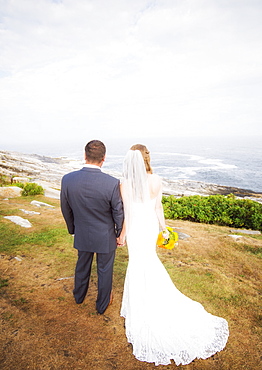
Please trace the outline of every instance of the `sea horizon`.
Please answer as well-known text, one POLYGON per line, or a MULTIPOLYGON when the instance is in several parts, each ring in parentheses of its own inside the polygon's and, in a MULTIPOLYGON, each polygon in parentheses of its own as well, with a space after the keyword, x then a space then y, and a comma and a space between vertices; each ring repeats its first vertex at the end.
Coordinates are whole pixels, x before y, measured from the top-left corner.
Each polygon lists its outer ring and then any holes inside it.
MULTIPOLYGON (((136 143, 140 143, 146 145, 150 151, 151 159, 151 164, 155 173, 167 181, 186 180, 199 181, 201 182, 233 187, 250 190, 255 192, 262 193, 262 168, 261 164, 262 152, 261 137, 257 136, 251 137, 192 137, 166 138, 150 138, 138 140, 134 138, 122 139, 109 139, 104 141, 107 147, 107 154, 103 167, 104 171, 116 173, 121 177, 123 160, 130 146, 136 143)), ((18 145, 14 146, 6 145, 0 146, 1 150, 13 151, 23 153, 34 154, 56 158, 61 157, 69 158, 80 163, 83 162, 84 154, 84 147, 85 143, 73 142, 69 144, 53 146, 47 145, 18 145)))

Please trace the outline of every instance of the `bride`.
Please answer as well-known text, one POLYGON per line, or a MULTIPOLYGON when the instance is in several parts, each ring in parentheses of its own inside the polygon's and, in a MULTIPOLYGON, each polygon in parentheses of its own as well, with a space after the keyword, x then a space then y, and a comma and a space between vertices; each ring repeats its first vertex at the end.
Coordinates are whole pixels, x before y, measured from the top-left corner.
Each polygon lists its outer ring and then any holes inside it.
POLYGON ((132 344, 134 356, 140 361, 153 362, 157 365, 168 365, 173 358, 176 364, 186 365, 198 358, 206 359, 225 347, 229 333, 227 320, 207 313, 201 304, 183 295, 175 286, 156 253, 156 240, 160 229, 166 231, 166 228, 161 199, 162 199, 162 185, 160 177, 152 172, 149 153, 144 145, 137 144, 131 147, 124 160, 123 181, 121 185, 121 190, 125 211, 125 221, 123 230, 118 241, 120 245, 126 240, 128 248, 129 260, 125 281, 121 310, 121 314, 125 319, 126 334, 128 342, 132 344))

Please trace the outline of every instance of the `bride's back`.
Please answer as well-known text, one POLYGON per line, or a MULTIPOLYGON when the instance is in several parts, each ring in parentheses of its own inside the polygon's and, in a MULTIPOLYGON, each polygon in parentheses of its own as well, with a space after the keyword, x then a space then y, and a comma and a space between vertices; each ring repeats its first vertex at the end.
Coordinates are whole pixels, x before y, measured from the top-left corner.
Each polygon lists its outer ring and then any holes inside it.
POLYGON ((161 179, 158 175, 154 174, 148 174, 148 181, 150 198, 152 199, 157 198, 157 195, 158 197, 161 191, 162 193, 162 184, 161 179))

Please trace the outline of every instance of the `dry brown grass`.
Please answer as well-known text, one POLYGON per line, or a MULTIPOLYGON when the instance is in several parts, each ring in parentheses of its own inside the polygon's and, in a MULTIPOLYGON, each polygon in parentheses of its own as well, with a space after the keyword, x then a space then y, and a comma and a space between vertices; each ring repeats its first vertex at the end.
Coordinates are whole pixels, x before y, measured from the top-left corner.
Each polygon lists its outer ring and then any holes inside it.
MULTIPOLYGON (((1 369, 7 370, 18 369, 96 369, 100 370, 121 369, 130 370, 155 368, 154 364, 143 363, 136 360, 132 354, 132 348, 126 341, 123 319, 119 316, 127 258, 126 248, 118 249, 115 267, 114 290, 114 301, 104 315, 98 316, 95 310, 96 288, 96 274, 93 275, 88 296, 82 305, 76 305, 72 296, 74 267, 77 253, 71 246, 72 241, 69 235, 57 236, 55 243, 32 246, 26 243, 16 248, 16 252, 1 252, 0 266, 1 280, 8 280, 8 285, 0 288, 0 309, 1 327, 0 338, 1 348, 0 357, 1 369), (21 261, 14 259, 17 255, 21 257, 21 261), (58 280, 63 277, 70 279, 58 280)), ((174 364, 166 366, 158 366, 157 369, 169 369, 182 368, 186 370, 255 370, 260 368, 261 360, 261 312, 259 308, 259 295, 261 287, 261 258, 255 253, 256 249, 262 247, 262 240, 245 236, 237 242, 228 237, 229 228, 179 221, 170 221, 167 223, 192 237, 188 239, 179 241, 179 247, 172 251, 158 250, 159 255, 176 285, 184 294, 202 303, 209 312, 227 319, 230 327, 230 336, 225 350, 206 360, 197 360, 188 365, 178 367, 174 364)), ((14 233, 18 232, 29 237, 36 231, 64 226, 58 201, 41 198, 39 199, 55 205, 55 209, 40 209, 41 215, 28 217, 34 225, 32 229, 23 229, 2 218, 1 222, 7 224, 14 233)), ((37 210, 29 204, 29 199, 17 198, 9 201, 0 200, 1 214, 16 214, 24 217, 19 208, 37 210)))

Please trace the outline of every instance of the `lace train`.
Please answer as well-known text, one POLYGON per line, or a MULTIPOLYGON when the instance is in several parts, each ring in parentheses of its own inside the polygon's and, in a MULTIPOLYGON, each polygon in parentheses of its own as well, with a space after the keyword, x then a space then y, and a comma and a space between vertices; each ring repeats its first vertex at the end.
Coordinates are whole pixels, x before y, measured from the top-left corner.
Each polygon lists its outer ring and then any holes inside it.
POLYGON ((175 350, 175 342, 173 342, 173 350, 169 351, 163 347, 162 351, 159 347, 159 343, 155 343, 153 338, 145 344, 143 339, 138 337, 135 339, 129 329, 126 330, 127 341, 133 345, 133 353, 137 360, 151 363, 155 362, 155 365, 166 365, 170 364, 172 359, 178 365, 186 365, 190 363, 196 359, 206 359, 210 357, 216 353, 220 351, 225 347, 228 337, 228 325, 226 319, 222 322, 219 320, 218 324, 215 328, 215 335, 213 340, 210 344, 206 344, 201 350, 200 345, 198 351, 194 350, 193 346, 190 348, 178 351, 175 350))

